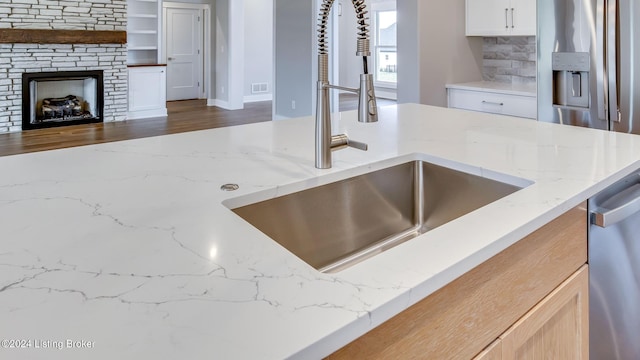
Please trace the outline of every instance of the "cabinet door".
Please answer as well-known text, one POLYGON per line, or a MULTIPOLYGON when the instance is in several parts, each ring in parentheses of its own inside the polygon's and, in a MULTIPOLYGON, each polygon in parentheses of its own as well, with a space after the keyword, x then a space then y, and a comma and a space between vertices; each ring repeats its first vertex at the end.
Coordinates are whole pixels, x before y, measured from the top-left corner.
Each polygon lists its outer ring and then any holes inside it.
POLYGON ((508 35, 510 31, 510 25, 509 21, 510 11, 510 0, 466 0, 466 36, 501 36, 508 35))
POLYGON ((502 360, 502 343, 501 339, 498 339, 495 341, 474 358, 472 360, 502 360))
POLYGON ((166 116, 166 71, 164 66, 147 66, 143 67, 135 67, 129 68, 128 109, 129 107, 128 119, 151 117, 166 116))
POLYGON ((588 359, 588 267, 585 265, 556 289, 502 335, 502 359, 573 359, 577 360, 588 359))
POLYGON ((537 24, 536 17, 536 0, 511 0, 511 7, 509 10, 509 22, 511 29, 511 35, 535 36, 537 24))

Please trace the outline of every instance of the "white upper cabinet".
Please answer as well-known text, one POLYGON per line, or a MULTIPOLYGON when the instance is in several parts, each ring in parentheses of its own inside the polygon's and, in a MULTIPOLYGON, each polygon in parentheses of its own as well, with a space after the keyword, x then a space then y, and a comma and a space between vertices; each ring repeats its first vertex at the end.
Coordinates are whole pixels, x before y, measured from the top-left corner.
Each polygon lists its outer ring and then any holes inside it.
POLYGON ((466 36, 536 36, 536 0, 466 0, 466 36))
POLYGON ((537 30, 537 7, 536 0, 511 0, 513 18, 511 19, 512 29, 511 35, 536 36, 537 30))

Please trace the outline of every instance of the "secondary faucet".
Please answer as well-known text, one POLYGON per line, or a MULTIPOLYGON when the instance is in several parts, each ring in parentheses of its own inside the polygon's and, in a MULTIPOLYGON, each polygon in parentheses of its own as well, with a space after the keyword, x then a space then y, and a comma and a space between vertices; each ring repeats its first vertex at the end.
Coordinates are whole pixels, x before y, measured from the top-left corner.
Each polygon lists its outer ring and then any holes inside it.
POLYGON ((365 0, 352 0, 356 13, 358 25, 357 50, 356 56, 363 56, 363 72, 360 76, 360 87, 356 89, 329 84, 328 77, 327 24, 330 11, 335 0, 323 0, 320 9, 318 24, 318 70, 315 142, 315 168, 324 169, 331 168, 332 164, 331 155, 332 150, 336 150, 349 146, 364 150, 368 148, 367 144, 351 140, 344 134, 331 136, 331 122, 329 88, 353 92, 359 94, 358 115, 358 122, 377 122, 377 107, 373 83, 373 75, 368 73, 368 56, 370 56, 369 27, 365 0))

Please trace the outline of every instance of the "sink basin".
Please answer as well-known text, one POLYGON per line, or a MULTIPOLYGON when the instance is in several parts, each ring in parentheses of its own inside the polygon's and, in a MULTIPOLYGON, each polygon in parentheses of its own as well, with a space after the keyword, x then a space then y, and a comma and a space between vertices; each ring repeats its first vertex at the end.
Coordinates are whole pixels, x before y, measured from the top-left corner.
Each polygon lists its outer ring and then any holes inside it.
POLYGON ((523 187, 418 160, 414 160, 331 183, 238 207, 232 208, 235 213, 310 265, 322 272, 336 272, 453 220, 516 191, 523 187))

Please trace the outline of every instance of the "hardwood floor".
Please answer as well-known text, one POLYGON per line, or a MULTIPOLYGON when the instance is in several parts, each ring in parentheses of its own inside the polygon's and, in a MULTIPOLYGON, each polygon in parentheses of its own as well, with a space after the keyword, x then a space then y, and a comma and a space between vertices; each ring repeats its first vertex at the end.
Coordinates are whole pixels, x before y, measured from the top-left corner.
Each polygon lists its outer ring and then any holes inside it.
MULTIPOLYGON (((226 110, 216 107, 206 105, 206 100, 186 100, 167 103, 168 116, 164 118, 152 118, 93 124, 78 125, 44 129, 39 129, 7 134, 0 134, 0 156, 10 155, 116 141, 215 128, 252 123, 268 121, 272 119, 272 101, 246 103, 244 110, 226 110)), ((352 110, 357 108, 357 96, 348 94, 340 95, 340 111, 352 110)), ((378 99, 379 107, 396 102, 390 100, 378 99)))
POLYGON ((251 103, 245 104, 244 110, 226 110, 216 107, 206 105, 206 100, 188 100, 167 103, 168 117, 140 119, 95 124, 77 125, 25 131, 16 133, 0 134, 0 156, 101 143, 140 138, 244 124, 267 121, 271 121, 271 101, 251 103))

